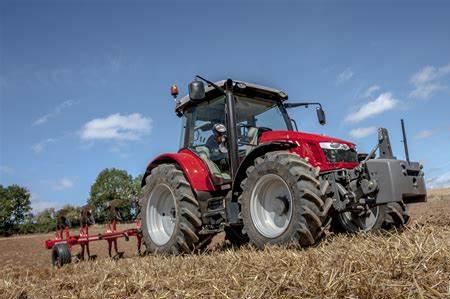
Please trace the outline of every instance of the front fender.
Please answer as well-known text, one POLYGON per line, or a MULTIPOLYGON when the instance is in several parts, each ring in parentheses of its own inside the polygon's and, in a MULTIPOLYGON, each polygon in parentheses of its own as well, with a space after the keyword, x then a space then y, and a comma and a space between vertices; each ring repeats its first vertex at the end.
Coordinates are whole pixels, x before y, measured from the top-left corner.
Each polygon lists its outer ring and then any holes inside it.
POLYGON ((276 151, 281 150, 288 150, 292 148, 297 147, 296 143, 288 141, 274 141, 272 142, 267 142, 260 144, 253 149, 244 159, 240 164, 233 183, 233 195, 232 201, 236 201, 238 199, 233 196, 237 192, 240 191, 240 184, 242 180, 246 178, 246 169, 253 164, 255 159, 263 155, 268 152, 276 151))
POLYGON ((141 184, 143 187, 145 184, 145 180, 148 175, 150 175, 152 170, 159 165, 169 163, 176 164, 183 172, 191 186, 195 191, 207 191, 211 192, 216 190, 216 189, 211 179, 208 168, 202 160, 196 155, 187 149, 183 149, 176 153, 166 153, 159 156, 150 162, 147 167, 146 171, 141 184))

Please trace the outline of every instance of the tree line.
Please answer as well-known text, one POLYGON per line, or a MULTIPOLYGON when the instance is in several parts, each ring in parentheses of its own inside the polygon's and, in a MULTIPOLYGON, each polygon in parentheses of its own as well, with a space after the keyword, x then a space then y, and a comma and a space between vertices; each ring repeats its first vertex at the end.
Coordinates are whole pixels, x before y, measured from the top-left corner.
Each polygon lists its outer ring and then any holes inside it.
MULTIPOLYGON (((7 187, 0 185, 0 235, 7 236, 14 234, 44 233, 56 230, 56 219, 62 212, 71 224, 71 227, 78 227, 80 223, 80 206, 66 205, 59 209, 51 208, 44 209, 38 213, 33 213, 31 205, 31 196, 29 191, 24 187, 15 184, 7 187)), ((137 211, 136 202, 140 196, 142 175, 133 178, 127 171, 114 168, 107 168, 100 172, 91 187, 87 203, 93 207, 94 213, 94 217, 97 223, 104 223, 107 218, 105 207, 106 202, 117 199, 121 202, 120 209, 124 221, 131 221, 136 217, 137 211)))

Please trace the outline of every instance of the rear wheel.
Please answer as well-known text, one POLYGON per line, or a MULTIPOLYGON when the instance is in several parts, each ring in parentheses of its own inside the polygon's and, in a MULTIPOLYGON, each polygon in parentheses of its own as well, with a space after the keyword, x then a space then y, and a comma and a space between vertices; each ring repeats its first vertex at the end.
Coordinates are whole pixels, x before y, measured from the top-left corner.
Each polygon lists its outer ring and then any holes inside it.
POLYGON ((71 253, 69 248, 67 244, 63 243, 61 243, 53 246, 52 251, 52 265, 55 267, 59 268, 67 264, 71 263, 71 253))
POLYGON ((203 243, 198 233, 202 225, 201 216, 198 203, 184 174, 172 164, 163 164, 153 169, 151 174, 146 179, 146 184, 143 188, 143 197, 140 202, 141 210, 141 220, 143 240, 147 253, 156 254, 175 254, 188 253, 193 251, 203 243))
POLYGON ((241 207, 241 214, 244 226, 242 231, 247 234, 251 243, 260 249, 267 244, 277 244, 284 245, 292 243, 307 246, 314 244, 321 238, 328 219, 328 212, 331 206, 331 199, 323 200, 323 195, 318 178, 318 171, 310 166, 307 161, 301 159, 298 155, 283 151, 268 153, 256 159, 254 165, 247 168, 247 178, 242 181, 241 186, 243 191, 239 199, 241 207))

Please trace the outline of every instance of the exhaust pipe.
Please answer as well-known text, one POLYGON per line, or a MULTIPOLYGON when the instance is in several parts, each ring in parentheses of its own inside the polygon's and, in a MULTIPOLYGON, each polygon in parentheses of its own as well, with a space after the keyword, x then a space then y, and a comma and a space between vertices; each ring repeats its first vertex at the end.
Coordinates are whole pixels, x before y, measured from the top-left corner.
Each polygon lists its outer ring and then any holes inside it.
POLYGON ((407 140, 405 128, 404 124, 404 120, 402 118, 401 120, 402 134, 403 138, 402 142, 403 142, 405 154, 406 161, 410 164, 409 154, 407 140))

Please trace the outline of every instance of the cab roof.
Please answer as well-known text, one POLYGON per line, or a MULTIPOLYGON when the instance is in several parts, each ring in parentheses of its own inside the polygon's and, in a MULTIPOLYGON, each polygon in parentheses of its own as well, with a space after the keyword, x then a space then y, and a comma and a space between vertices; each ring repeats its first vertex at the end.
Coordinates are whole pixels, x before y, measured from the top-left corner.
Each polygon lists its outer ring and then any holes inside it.
MULTIPOLYGON (((246 82, 242 81, 237 81, 233 80, 234 84, 234 94, 249 97, 257 98, 274 101, 282 102, 288 99, 288 95, 283 91, 268 87, 246 82)), ((198 105, 200 103, 211 100, 220 96, 221 92, 211 85, 207 85, 205 88, 205 98, 200 101, 192 101, 188 95, 186 95, 177 101, 175 111, 180 117, 186 109, 192 106, 198 105)), ((225 86, 226 80, 222 80, 214 83, 225 90, 225 86)))

